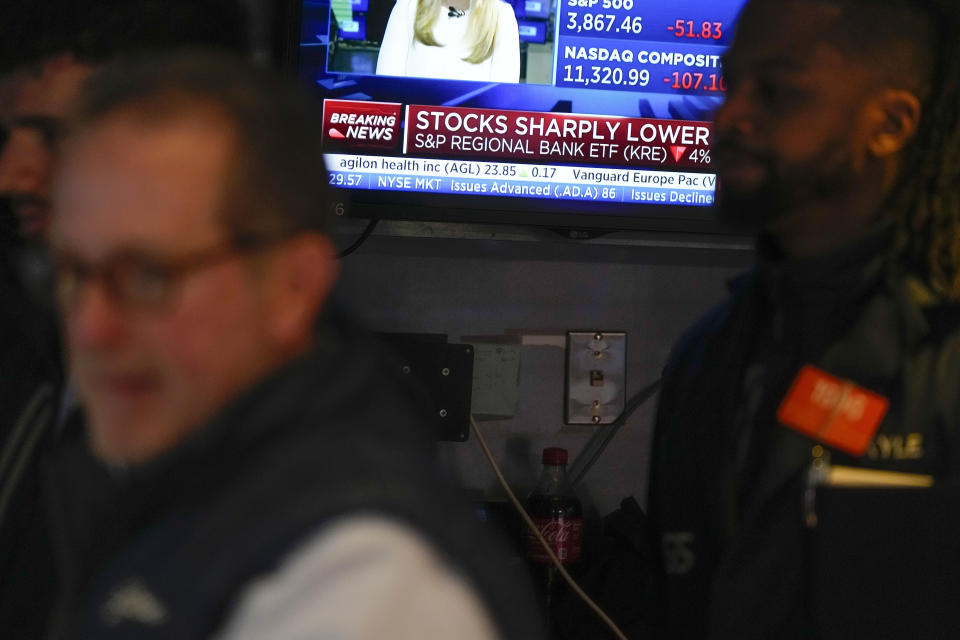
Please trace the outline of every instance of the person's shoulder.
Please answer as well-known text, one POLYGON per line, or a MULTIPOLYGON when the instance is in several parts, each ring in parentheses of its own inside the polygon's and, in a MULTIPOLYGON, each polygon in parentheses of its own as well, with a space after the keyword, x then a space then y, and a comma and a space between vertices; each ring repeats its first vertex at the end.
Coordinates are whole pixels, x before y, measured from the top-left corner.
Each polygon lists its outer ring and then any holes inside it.
POLYGON ((909 311, 919 314, 927 334, 935 342, 955 342, 960 336, 960 301, 948 299, 936 292, 920 278, 910 275, 905 275, 901 278, 899 286, 904 293, 899 297, 902 306, 913 307, 909 311))
POLYGON ((960 338, 960 303, 953 302, 923 309, 924 316, 932 335, 947 342, 956 343, 960 338))
POLYGON ((393 17, 403 16, 409 20, 411 28, 418 9, 419 0, 395 0, 391 12, 393 17))
POLYGON ((498 6, 500 20, 511 20, 516 22, 516 15, 513 6, 504 0, 491 0, 500 6, 498 6))
POLYGON ((911 394, 934 406, 941 416, 941 422, 952 431, 960 430, 960 395, 956 394, 960 386, 960 302, 951 300, 936 292, 920 278, 908 274, 900 277, 894 290, 901 293, 894 296, 907 337, 908 351, 903 354, 904 364, 912 373, 904 379, 911 394))

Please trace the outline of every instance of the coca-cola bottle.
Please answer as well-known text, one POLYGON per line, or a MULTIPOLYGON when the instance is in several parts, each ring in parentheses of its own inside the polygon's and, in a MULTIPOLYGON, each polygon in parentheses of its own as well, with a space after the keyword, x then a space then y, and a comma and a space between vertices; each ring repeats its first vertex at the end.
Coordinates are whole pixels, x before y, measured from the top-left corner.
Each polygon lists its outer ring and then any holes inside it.
MULTIPOLYGON (((564 448, 551 447, 543 450, 543 469, 539 482, 527 500, 528 513, 559 560, 564 565, 576 563, 580 558, 582 550, 583 522, 581 505, 569 484, 566 473, 568 454, 564 448)), ((557 571, 536 535, 531 531, 526 531, 527 556, 535 563, 545 602, 549 608, 555 586, 557 571)))

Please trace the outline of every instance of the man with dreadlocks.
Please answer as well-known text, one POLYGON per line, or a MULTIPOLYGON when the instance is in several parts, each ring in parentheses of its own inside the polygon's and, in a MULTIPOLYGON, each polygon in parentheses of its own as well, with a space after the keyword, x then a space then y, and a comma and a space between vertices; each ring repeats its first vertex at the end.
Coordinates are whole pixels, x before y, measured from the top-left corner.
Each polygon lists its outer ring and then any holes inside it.
POLYGON ((723 65, 729 92, 715 119, 715 149, 720 180, 719 211, 727 221, 759 228, 757 267, 735 282, 728 300, 697 323, 676 345, 666 368, 655 433, 649 503, 652 530, 662 569, 656 591, 668 638, 807 638, 825 623, 811 613, 807 576, 810 564, 801 507, 806 475, 814 459, 865 469, 931 476, 938 482, 960 476, 960 332, 960 191, 958 129, 960 71, 955 0, 753 0, 746 5, 723 65))

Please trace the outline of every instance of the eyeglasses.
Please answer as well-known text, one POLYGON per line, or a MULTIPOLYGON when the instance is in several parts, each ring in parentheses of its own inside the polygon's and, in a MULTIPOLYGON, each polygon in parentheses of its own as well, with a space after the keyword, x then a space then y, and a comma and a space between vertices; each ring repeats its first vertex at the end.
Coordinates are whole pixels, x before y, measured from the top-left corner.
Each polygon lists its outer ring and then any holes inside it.
POLYGON ((179 284, 190 274, 236 256, 260 250, 269 244, 265 242, 239 246, 233 243, 221 244, 174 258, 162 257, 139 251, 121 251, 98 264, 88 263, 68 254, 57 255, 54 259, 56 275, 56 294, 62 309, 74 308, 82 296, 86 284, 92 281, 100 281, 113 300, 122 306, 143 310, 157 310, 167 305, 179 284))

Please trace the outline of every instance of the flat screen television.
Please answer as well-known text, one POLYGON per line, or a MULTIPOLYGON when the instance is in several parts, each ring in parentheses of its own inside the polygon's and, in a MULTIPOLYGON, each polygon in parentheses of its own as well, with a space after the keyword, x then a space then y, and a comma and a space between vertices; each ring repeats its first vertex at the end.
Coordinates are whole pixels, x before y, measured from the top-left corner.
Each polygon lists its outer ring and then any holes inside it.
POLYGON ((712 211, 716 181, 711 159, 712 113, 722 103, 725 87, 720 62, 744 0, 491 0, 498 16, 492 55, 476 64, 462 59, 470 51, 456 48, 482 21, 470 22, 479 0, 466 11, 438 2, 432 32, 438 39, 459 32, 461 40, 428 47, 413 34, 419 0, 292 0, 286 57, 302 82, 321 97, 325 156, 332 184, 348 192, 354 214, 360 217, 500 223, 570 228, 723 232, 712 211))

